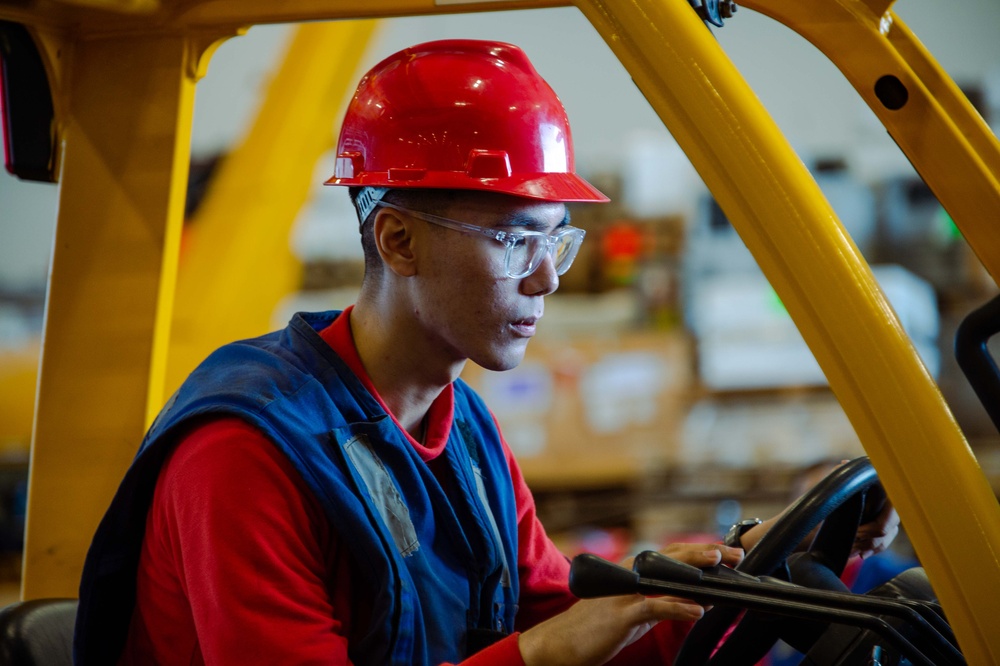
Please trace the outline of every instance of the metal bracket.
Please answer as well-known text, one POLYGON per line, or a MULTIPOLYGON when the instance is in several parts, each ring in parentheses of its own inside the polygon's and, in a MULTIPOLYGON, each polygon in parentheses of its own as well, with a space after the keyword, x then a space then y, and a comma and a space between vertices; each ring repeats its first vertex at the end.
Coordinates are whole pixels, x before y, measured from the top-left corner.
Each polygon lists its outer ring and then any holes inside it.
POLYGON ((724 19, 730 18, 736 13, 738 6, 734 0, 689 0, 690 3, 702 19, 718 27, 723 27, 723 23, 724 19))

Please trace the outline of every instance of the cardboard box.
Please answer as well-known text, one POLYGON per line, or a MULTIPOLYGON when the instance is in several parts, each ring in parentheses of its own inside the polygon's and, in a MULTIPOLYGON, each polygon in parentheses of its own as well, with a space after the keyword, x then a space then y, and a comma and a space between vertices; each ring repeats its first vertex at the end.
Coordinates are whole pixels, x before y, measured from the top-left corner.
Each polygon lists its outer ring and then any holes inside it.
POLYGON ((679 333, 632 332, 613 337, 596 337, 557 341, 533 341, 521 366, 505 373, 488 372, 469 363, 462 377, 478 390, 497 417, 529 483, 539 487, 584 487, 627 483, 669 465, 675 456, 691 374, 689 346, 686 337, 679 333))

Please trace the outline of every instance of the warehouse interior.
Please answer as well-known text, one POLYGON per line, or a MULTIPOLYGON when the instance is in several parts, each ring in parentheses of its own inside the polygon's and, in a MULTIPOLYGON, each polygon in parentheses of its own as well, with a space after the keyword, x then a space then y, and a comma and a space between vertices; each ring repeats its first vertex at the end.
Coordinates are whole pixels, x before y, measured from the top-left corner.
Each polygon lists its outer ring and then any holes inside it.
MULTIPOLYGON (((541 520, 567 555, 589 550, 617 560, 644 547, 695 538, 717 539, 739 518, 775 515, 803 488, 812 472, 864 454, 860 440, 780 299, 688 160, 606 44, 577 9, 565 8, 374 20, 348 80, 403 46, 434 39, 462 37, 507 41, 521 46, 562 99, 572 124, 578 170, 613 199, 608 205, 571 205, 572 223, 588 231, 585 244, 558 292, 546 300, 545 316, 521 366, 496 374, 469 364, 463 376, 493 409, 535 495, 541 520)), ((314 25, 260 25, 220 45, 197 87, 187 197, 165 395, 216 345, 281 327, 293 312, 344 308, 357 296, 364 264, 346 193, 321 185, 333 168, 333 144, 343 104, 318 80, 295 76, 314 25), (275 189, 239 186, 260 155, 274 161, 266 168, 313 175, 293 193, 278 176, 275 189), (289 85, 309 91, 289 98, 289 85)), ((935 379, 995 492, 1000 491, 1000 437, 954 360, 952 349, 957 325, 970 311, 997 295, 997 288, 949 217, 877 119, 833 65, 805 40, 769 18, 745 10, 713 33, 809 169, 880 284, 928 371, 935 379)), ((0 581, 13 599, 20 583, 29 457, 48 272, 57 215, 58 185, 31 183, 0 172, 0 581)), ((992 0, 941 3, 930 0, 900 0, 895 8, 997 133, 1000 123, 1000 6, 992 0)), ((904 536, 887 556, 916 559, 904 536)))

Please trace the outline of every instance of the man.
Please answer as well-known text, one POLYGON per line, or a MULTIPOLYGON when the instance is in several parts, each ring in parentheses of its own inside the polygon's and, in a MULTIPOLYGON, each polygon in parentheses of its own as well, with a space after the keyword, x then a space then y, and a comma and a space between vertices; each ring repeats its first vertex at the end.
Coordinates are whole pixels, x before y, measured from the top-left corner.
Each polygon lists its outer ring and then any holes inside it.
MULTIPOLYGON (((617 656, 621 663, 668 662, 702 607, 684 600, 635 596, 578 601, 567 590, 568 563, 545 535, 523 479, 490 411, 458 377, 467 359, 494 371, 516 367, 544 312, 544 301, 572 262, 585 234, 569 225, 565 202, 608 200, 574 172, 570 128, 560 102, 517 47, 500 43, 457 40, 421 44, 386 58, 361 81, 341 129, 336 174, 327 184, 349 187, 358 214, 367 270, 357 303, 345 312, 299 315, 280 333, 223 347, 199 367, 158 416, 94 539, 82 582, 75 651, 79 663, 502 664, 599 664, 617 656)), ((743 550, 722 545, 679 545, 667 552, 696 566, 739 562, 743 550)))

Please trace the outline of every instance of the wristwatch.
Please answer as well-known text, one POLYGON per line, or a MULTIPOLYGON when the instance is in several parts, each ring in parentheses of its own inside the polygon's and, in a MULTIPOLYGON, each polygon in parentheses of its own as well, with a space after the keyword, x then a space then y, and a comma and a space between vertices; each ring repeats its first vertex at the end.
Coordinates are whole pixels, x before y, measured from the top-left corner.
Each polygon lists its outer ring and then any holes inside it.
POLYGON ((731 547, 742 548, 741 537, 748 531, 755 526, 760 524, 764 521, 758 518, 753 518, 740 521, 731 527, 725 536, 723 541, 724 545, 731 547))

